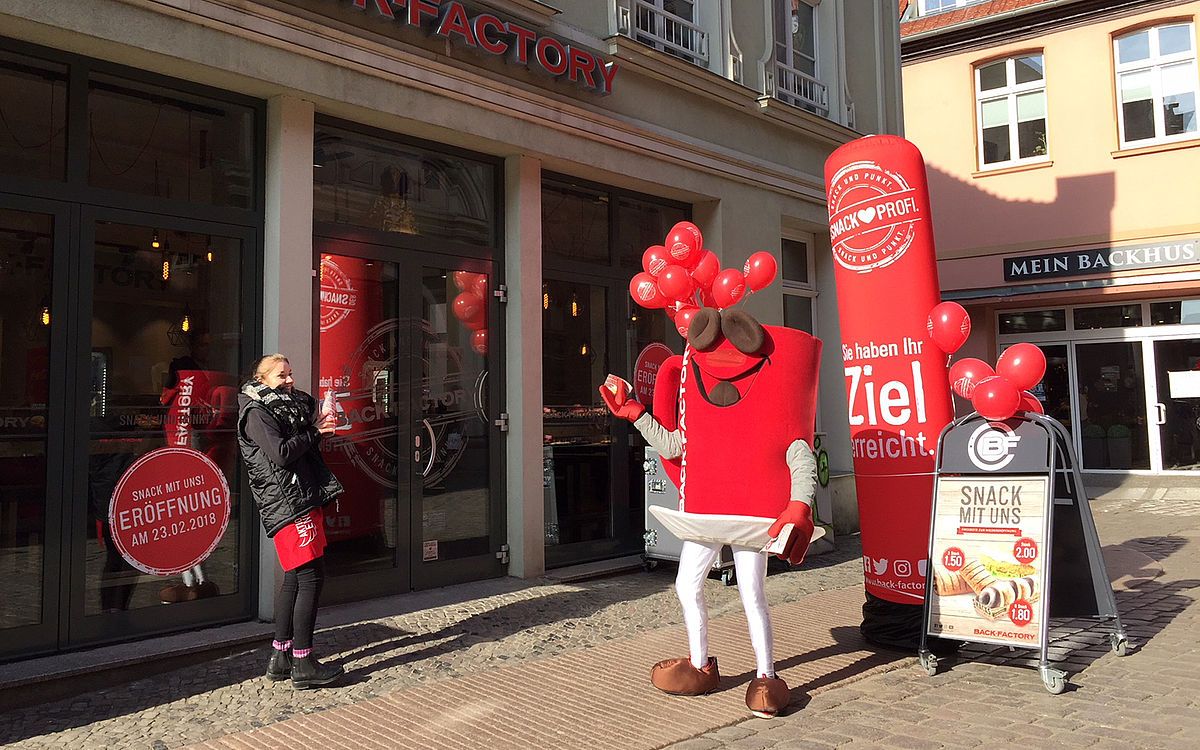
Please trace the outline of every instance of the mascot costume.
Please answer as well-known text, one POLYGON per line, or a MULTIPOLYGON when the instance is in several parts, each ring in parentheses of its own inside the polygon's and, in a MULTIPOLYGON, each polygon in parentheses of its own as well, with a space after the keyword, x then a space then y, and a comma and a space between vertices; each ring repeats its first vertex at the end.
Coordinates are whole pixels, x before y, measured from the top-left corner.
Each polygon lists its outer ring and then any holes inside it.
POLYGON ((786 683, 775 674, 771 625, 764 590, 768 553, 774 553, 796 565, 802 561, 811 541, 822 533, 813 523, 814 458, 812 448, 821 342, 803 331, 762 325, 746 312, 734 308, 747 290, 758 291, 774 279, 777 264, 769 253, 754 253, 741 271, 720 268, 715 255, 703 248, 699 229, 686 221, 674 226, 664 245, 647 248, 643 261, 644 272, 634 277, 630 287, 635 301, 647 308, 664 308, 686 340, 683 356, 673 356, 661 365, 654 389, 653 415, 632 396, 630 383, 611 375, 598 390, 615 416, 631 421, 662 458, 664 467, 679 489, 679 510, 651 507, 651 512, 683 541, 676 586, 688 634, 690 657, 663 660, 652 668, 651 679, 656 688, 674 695, 701 695, 719 687, 717 660, 708 654, 707 613, 703 585, 724 544, 732 547, 739 592, 747 618, 758 671, 747 690, 746 704, 754 715, 770 719, 786 707, 791 696, 786 683))

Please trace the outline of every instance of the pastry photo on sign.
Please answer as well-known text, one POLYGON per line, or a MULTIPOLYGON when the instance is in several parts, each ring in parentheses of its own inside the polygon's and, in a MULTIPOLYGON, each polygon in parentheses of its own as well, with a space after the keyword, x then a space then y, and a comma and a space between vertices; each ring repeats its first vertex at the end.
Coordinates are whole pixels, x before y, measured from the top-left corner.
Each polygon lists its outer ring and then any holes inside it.
POLYGON ((1020 598, 1034 604, 1040 597, 1035 577, 1036 570, 1034 566, 1017 562, 1000 561, 985 555, 969 559, 957 570, 951 570, 940 564, 935 564, 934 575, 936 592, 942 597, 973 595, 972 605, 975 610, 989 620, 997 620, 1007 615, 1010 606, 1020 598))

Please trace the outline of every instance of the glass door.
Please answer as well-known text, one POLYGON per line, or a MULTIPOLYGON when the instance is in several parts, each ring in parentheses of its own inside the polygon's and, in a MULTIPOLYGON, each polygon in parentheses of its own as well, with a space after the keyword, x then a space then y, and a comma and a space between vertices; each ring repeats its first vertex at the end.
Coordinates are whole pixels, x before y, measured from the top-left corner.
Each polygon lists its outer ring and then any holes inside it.
POLYGON ((1152 405, 1152 416, 1158 432, 1162 469, 1169 471, 1194 471, 1200 468, 1200 340, 1192 339, 1152 341, 1157 399, 1152 405))
POLYGON ((493 438, 499 413, 498 353, 501 348, 489 263, 457 259, 442 262, 410 252, 399 262, 394 248, 331 240, 320 242, 319 389, 337 392, 342 425, 323 448, 328 464, 346 487, 346 494, 326 516, 331 600, 348 600, 503 575, 503 563, 497 555, 504 542, 505 513, 500 445, 493 438))
POLYGON ((61 529, 63 501, 68 495, 62 482, 64 402, 50 396, 65 389, 66 302, 69 298, 66 262, 71 220, 66 208, 52 202, 0 197, 0 577, 6 589, 0 599, 0 660, 55 649, 58 643, 61 581, 61 529))
POLYGON ((1151 468, 1145 397, 1145 382, 1141 341, 1109 341, 1101 342, 1075 342, 1076 391, 1079 419, 1080 454, 1084 470, 1123 470, 1151 468))
POLYGON ((254 343, 243 336, 254 298, 252 265, 248 258, 254 235, 247 229, 133 212, 85 208, 81 214, 77 299, 79 324, 71 333, 74 362, 72 394, 71 497, 69 508, 69 641, 77 645, 244 617, 251 597, 250 563, 258 534, 257 516, 241 487, 236 438, 237 392, 254 343), (200 451, 222 471, 230 488, 232 509, 228 525, 208 558, 188 571, 162 578, 130 565, 115 545, 108 515, 114 489, 125 471, 140 457, 162 447, 184 447, 200 451))

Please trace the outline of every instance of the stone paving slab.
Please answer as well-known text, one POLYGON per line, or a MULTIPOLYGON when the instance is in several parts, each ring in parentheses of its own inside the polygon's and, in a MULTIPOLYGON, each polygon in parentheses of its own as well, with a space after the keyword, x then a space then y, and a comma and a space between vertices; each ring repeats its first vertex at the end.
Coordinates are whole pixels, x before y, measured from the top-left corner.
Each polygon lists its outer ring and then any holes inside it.
MULTIPOLYGON (((404 690, 382 697, 281 722, 269 727, 193 746, 198 750, 228 750, 246 747, 292 749, 328 741, 335 747, 371 748, 414 747, 439 749, 491 747, 496 750, 591 747, 615 750, 651 750, 748 717, 743 695, 755 669, 743 615, 732 615, 710 622, 710 647, 723 672, 720 690, 704 697, 683 698, 664 695, 649 685, 649 666, 659 659, 686 654, 686 639, 680 627, 666 628, 591 648, 404 690)), ((853 625, 863 602, 861 588, 817 593, 772 609, 779 674, 793 687, 793 701, 798 704, 823 691, 887 667, 904 658, 897 654, 877 652, 865 643, 853 625)))

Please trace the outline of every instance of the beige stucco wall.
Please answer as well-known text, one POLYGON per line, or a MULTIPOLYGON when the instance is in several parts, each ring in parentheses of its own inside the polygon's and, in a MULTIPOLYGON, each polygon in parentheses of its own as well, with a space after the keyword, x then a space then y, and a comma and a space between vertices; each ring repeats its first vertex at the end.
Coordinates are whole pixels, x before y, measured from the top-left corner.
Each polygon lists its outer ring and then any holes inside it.
POLYGON ((1001 257, 1020 253, 1193 235, 1200 231, 1200 135, 1184 144, 1119 153, 1112 46, 1113 35, 1135 26, 1200 17, 1200 2, 1189 2, 1148 12, 1132 13, 1118 19, 1063 30, 1034 39, 1021 39, 984 49, 905 64, 903 75, 906 136, 921 149, 927 162, 942 288, 953 289, 1003 284, 1001 257), (1050 164, 1007 173, 981 173, 978 169, 973 68, 977 63, 1041 49, 1045 60, 1050 164))

